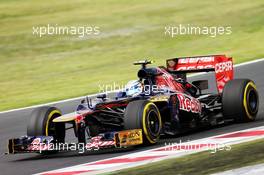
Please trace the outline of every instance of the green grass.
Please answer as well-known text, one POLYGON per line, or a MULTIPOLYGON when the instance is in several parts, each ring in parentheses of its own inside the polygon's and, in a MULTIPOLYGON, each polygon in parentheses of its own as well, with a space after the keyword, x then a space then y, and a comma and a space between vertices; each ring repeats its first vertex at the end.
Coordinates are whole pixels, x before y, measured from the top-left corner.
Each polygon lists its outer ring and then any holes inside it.
POLYGON ((141 1, 129 0, 98 0, 94 1, 88 0, 70 0, 66 1, 54 0, 47 1, 37 0, 0 0, 0 110, 4 110, 84 95, 98 92, 98 84, 108 84, 114 82, 124 83, 130 79, 135 79, 137 67, 131 65, 133 61, 145 58, 151 58, 155 60, 157 65, 165 65, 165 59, 178 56, 185 56, 215 54, 223 53, 234 57, 236 63, 264 57, 263 41, 264 35, 263 21, 264 17, 264 0, 256 0, 252 1, 242 0, 238 2, 234 0, 225 0, 216 2, 208 0, 201 1, 183 0, 174 1, 166 0, 141 1), (45 25, 56 24, 60 26, 77 26, 86 25, 99 26, 101 33, 100 37, 81 40, 74 36, 45 36, 41 38, 32 35, 32 27, 45 25), (179 24, 189 24, 203 26, 232 26, 232 34, 219 36, 214 38, 207 36, 179 36, 172 38, 164 36, 164 27, 170 25, 175 26, 179 24))
POLYGON ((115 172, 108 174, 115 175, 120 175, 124 174, 129 175, 134 175, 138 174, 142 175, 146 174, 165 175, 169 175, 173 174, 178 175, 203 175, 215 173, 233 169, 257 164, 264 163, 264 139, 248 142, 232 146, 232 148, 230 151, 226 151, 222 150, 215 153, 211 153, 208 151, 193 154, 179 158, 171 159, 166 160, 137 167, 115 172), (241 157, 243 154, 243 158, 241 157))

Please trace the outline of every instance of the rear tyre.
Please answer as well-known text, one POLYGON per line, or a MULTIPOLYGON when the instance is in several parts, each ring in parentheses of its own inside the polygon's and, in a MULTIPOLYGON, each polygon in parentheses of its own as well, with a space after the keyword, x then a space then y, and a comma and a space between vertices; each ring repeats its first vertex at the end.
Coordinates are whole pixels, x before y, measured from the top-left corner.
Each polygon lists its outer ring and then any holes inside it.
POLYGON ((124 118, 124 129, 128 130, 133 129, 142 129, 143 133, 143 143, 144 145, 155 144, 158 140, 159 139, 162 127, 161 115, 157 107, 154 103, 144 100, 140 100, 136 101, 130 102, 126 108, 124 118))
POLYGON ((30 120, 28 122, 27 131, 27 135, 30 136, 53 136, 55 142, 60 143, 64 143, 65 141, 65 123, 56 122, 52 122, 53 120, 54 119, 60 116, 61 116, 61 111, 54 107, 50 107, 47 106, 43 107, 37 108, 32 112, 30 120))
POLYGON ((223 112, 224 117, 229 119, 232 118, 236 120, 234 121, 241 122, 247 122, 254 121, 256 118, 258 110, 259 104, 259 99, 257 90, 255 85, 254 82, 248 79, 235 79, 228 82, 227 82, 225 86, 222 94, 223 112))

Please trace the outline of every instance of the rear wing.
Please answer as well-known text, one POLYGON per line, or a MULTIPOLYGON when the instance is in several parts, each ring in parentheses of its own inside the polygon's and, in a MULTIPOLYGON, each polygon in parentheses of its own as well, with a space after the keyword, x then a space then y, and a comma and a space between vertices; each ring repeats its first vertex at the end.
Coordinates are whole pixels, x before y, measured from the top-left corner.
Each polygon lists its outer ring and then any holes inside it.
POLYGON ((183 74, 195 72, 207 72, 214 71, 215 73, 215 77, 218 90, 219 94, 223 91, 224 85, 230 80, 232 80, 234 75, 233 70, 233 64, 232 57, 228 57, 224 55, 211 55, 209 56, 205 56, 187 57, 175 58, 167 60, 167 70, 175 74, 183 74))

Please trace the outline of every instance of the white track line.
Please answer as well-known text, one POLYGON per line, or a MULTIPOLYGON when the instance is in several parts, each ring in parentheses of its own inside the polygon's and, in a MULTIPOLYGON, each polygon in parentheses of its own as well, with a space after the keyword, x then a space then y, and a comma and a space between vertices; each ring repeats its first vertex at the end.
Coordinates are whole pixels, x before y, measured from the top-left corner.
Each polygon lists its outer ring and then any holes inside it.
POLYGON ((244 66, 250 64, 258 63, 259 62, 264 61, 264 58, 259 58, 261 59, 258 59, 246 62, 240 63, 233 66, 235 67, 244 66))
MULTIPOLYGON (((10 112, 14 112, 22 110, 30 109, 39 107, 53 105, 66 102, 77 100, 79 100, 86 97, 87 96, 80 96, 82 97, 77 97, 63 100, 59 101, 52 102, 44 104, 35 105, 21 108, 13 109, 5 111, 0 112, 0 114, 8 113, 10 112)), ((256 63, 264 61, 264 58, 260 58, 260 59, 255 60, 242 63, 234 65, 234 67, 238 67, 247 65, 256 63)), ((198 73, 187 76, 189 77, 193 77, 205 74, 208 72, 200 72, 202 73, 198 73)), ((94 94, 92 95, 88 95, 88 97, 93 97, 99 94, 94 94)))

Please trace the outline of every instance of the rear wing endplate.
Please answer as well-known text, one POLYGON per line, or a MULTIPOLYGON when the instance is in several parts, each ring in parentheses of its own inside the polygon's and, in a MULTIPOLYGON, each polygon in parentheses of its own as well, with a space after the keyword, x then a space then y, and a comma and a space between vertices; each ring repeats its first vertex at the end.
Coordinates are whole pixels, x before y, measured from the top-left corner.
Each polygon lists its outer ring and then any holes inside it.
POLYGON ((228 57, 224 55, 212 55, 208 56, 204 56, 188 57, 175 58, 167 60, 167 70, 176 74, 178 73, 180 74, 184 73, 201 72, 207 72, 214 71, 215 73, 215 77, 218 90, 219 94, 223 91, 224 85, 230 80, 232 80, 234 75, 233 70, 233 64, 232 57, 228 57))

